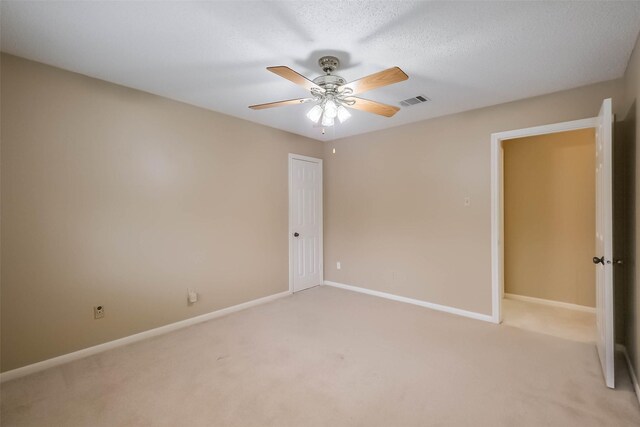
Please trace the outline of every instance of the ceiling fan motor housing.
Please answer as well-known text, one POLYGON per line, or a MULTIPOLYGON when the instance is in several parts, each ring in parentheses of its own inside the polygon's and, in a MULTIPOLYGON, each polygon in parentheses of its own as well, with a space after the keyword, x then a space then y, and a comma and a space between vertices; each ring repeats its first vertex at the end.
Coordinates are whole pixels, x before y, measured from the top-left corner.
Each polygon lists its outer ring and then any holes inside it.
POLYGON ((313 81, 313 82, 324 89, 328 92, 335 91, 340 86, 344 85, 347 81, 345 79, 339 76, 333 75, 325 75, 317 77, 313 81))

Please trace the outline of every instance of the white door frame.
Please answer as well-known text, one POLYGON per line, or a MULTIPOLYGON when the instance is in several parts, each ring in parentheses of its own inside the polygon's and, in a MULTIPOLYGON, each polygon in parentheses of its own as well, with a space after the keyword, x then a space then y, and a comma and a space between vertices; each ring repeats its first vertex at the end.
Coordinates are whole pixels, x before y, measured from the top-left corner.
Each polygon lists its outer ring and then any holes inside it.
POLYGON ((293 181, 292 170, 293 160, 301 160, 311 162, 318 163, 320 167, 320 179, 321 187, 318 217, 320 219, 319 254, 320 258, 319 262, 320 268, 320 284, 324 282, 323 243, 323 163, 322 159, 290 153, 289 152, 288 157, 288 231, 289 253, 289 292, 293 293, 294 289, 293 237, 292 216, 293 195, 292 192, 292 185, 293 181))
POLYGON ((598 117, 584 119, 496 133, 491 134, 491 252, 492 284, 492 321, 497 324, 502 323, 502 301, 504 293, 504 194, 503 145, 503 141, 511 139, 589 128, 596 128, 598 124, 598 117))

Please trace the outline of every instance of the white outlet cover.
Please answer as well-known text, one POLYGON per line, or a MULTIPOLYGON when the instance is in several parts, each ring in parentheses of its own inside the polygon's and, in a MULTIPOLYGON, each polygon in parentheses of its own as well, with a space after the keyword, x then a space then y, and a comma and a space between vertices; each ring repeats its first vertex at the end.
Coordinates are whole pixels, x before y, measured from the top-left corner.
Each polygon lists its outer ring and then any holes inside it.
POLYGON ((94 319, 99 319, 104 317, 104 306, 94 306, 94 319))
POLYGON ((190 303, 194 303, 198 301, 198 296, 197 292, 190 290, 188 292, 188 300, 190 303))

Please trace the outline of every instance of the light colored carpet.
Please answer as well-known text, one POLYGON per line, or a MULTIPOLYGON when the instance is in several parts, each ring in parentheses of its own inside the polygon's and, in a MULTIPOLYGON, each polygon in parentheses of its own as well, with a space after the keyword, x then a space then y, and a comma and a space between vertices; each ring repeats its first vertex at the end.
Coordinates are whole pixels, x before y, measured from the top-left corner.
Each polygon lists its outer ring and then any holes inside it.
POLYGON ((624 369, 619 370, 617 391, 605 388, 594 346, 446 314, 415 306, 322 286, 264 305, 121 348, 4 384, 2 390, 2 426, 437 426, 640 426, 640 409, 624 369))
POLYGON ((591 313, 525 301, 507 299, 503 299, 503 324, 571 340, 589 343, 595 343, 596 335, 596 324, 595 313, 591 313))

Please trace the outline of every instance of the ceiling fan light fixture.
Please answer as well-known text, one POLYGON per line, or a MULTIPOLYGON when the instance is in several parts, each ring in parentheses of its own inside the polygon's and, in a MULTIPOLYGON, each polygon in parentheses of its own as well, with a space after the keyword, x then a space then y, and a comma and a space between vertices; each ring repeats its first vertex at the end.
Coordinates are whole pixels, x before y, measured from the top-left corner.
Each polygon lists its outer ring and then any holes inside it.
POLYGON ((336 104, 332 99, 328 99, 325 104, 324 109, 324 115, 329 118, 333 119, 337 116, 338 112, 338 108, 336 104))
POLYGON ((326 113, 325 113, 322 118, 322 126, 330 127, 334 125, 334 118, 332 117, 327 116, 326 113))
POLYGON ((343 123, 351 117, 351 115, 347 109, 344 106, 340 105, 337 110, 337 117, 340 123, 343 123))
POLYGON ((317 123, 318 123, 323 112, 323 108, 319 105, 315 105, 312 109, 308 111, 307 116, 312 122, 317 123))

